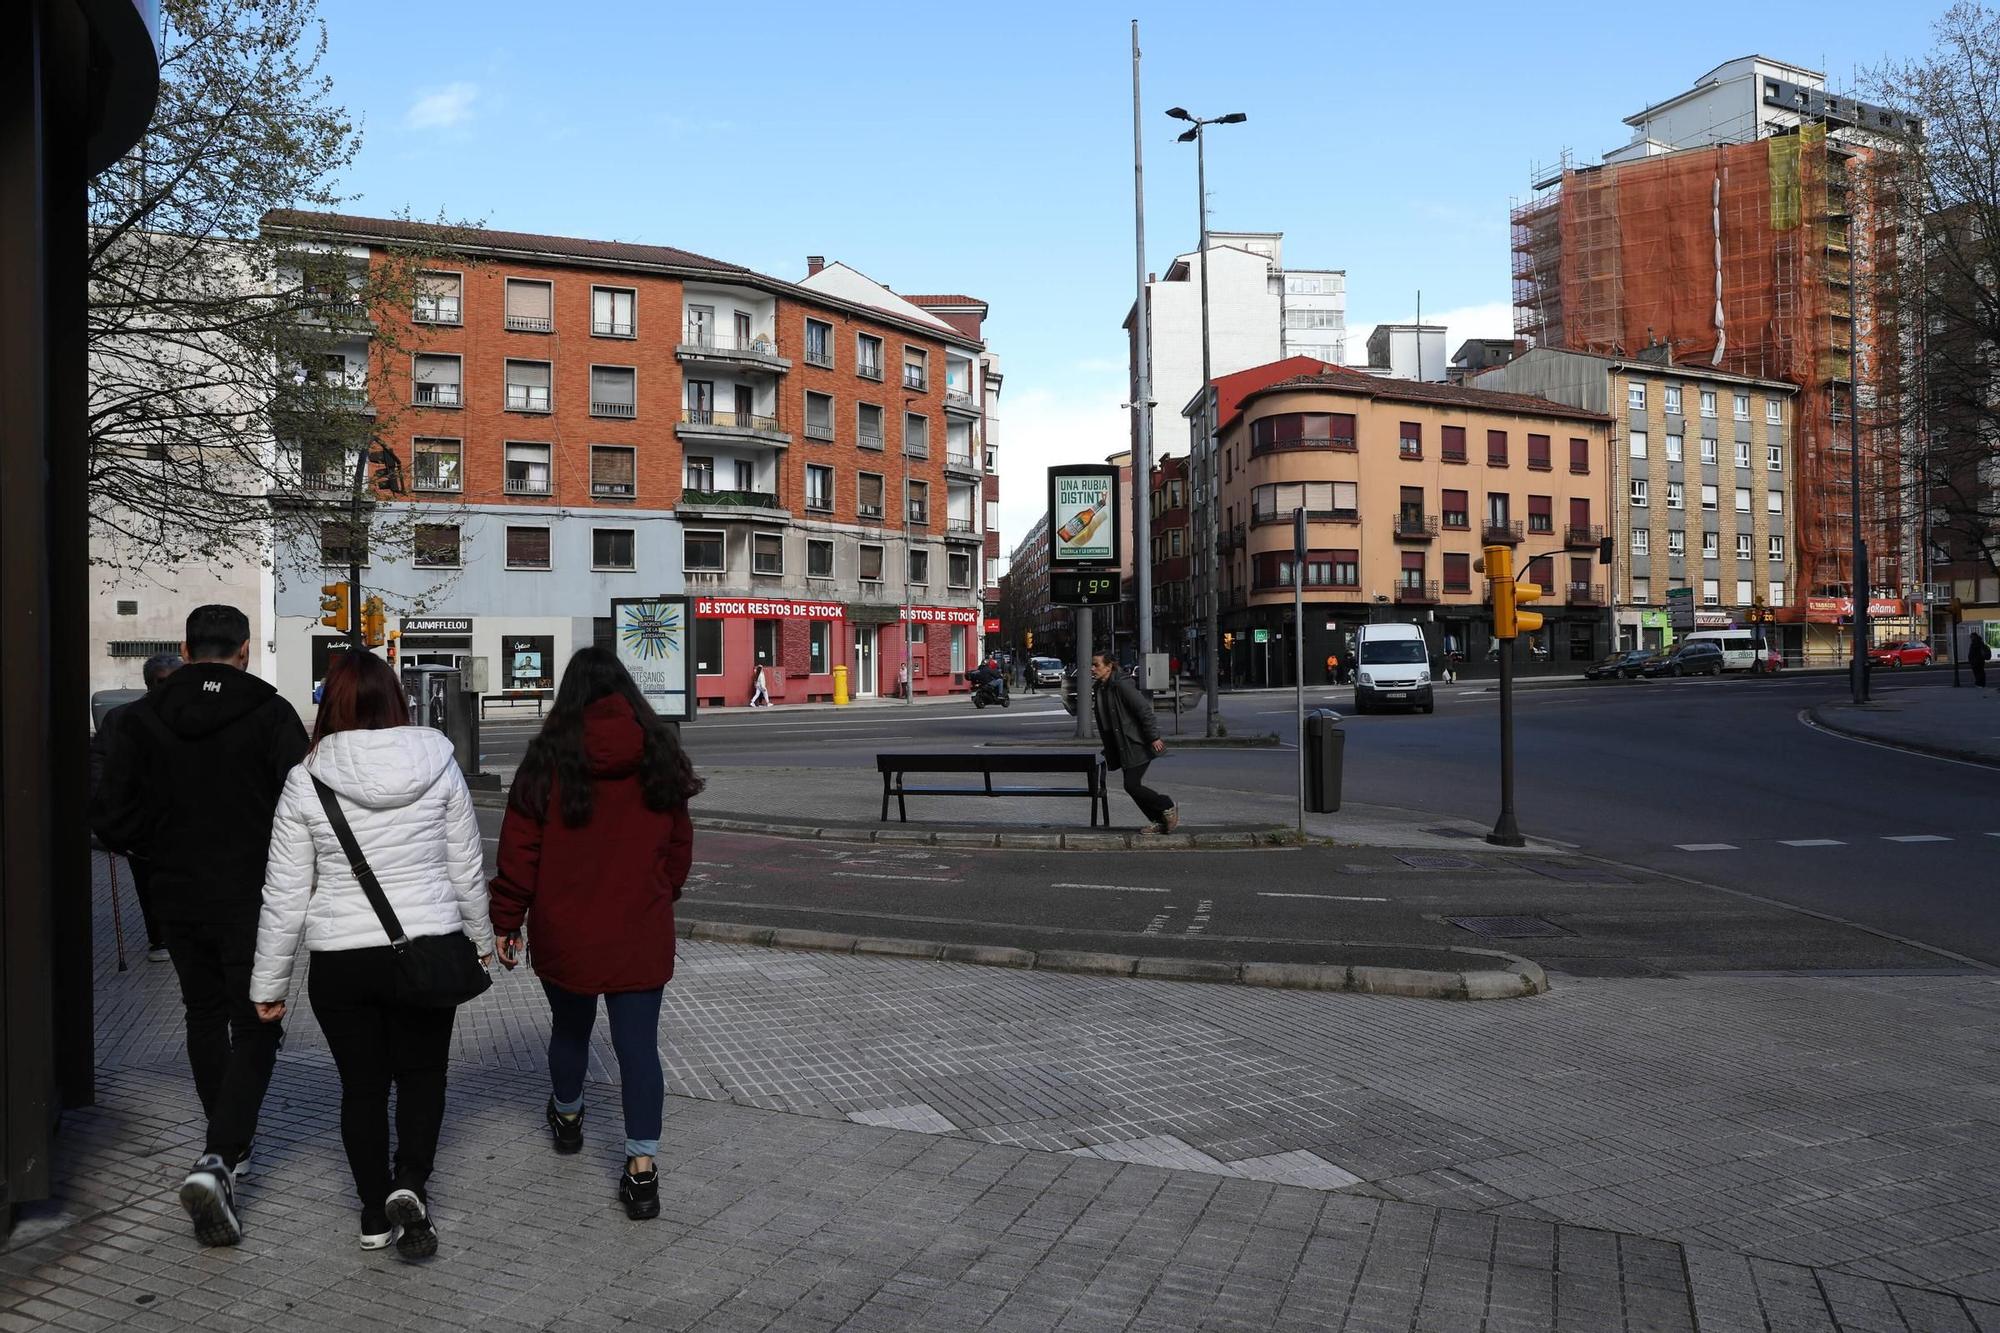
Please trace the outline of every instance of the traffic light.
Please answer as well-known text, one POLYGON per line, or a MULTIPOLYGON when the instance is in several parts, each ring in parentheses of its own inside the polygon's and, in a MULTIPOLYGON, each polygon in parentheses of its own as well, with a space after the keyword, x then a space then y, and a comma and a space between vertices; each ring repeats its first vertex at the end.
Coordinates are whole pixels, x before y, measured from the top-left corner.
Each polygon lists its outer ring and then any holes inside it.
POLYGON ((380 646, 386 641, 385 628, 385 606, 380 596, 370 596, 362 606, 362 639, 364 647, 372 649, 380 646))
POLYGON ((1225 651, 1233 650, 1233 632, 1224 632, 1222 636, 1222 641, 1225 651))
POLYGON ((1513 624, 1513 633, 1517 635, 1532 633, 1541 629, 1544 623, 1544 616, 1538 612, 1519 610, 1522 605, 1540 600, 1547 590, 1538 584, 1516 578, 1510 586, 1509 611, 1513 624))
POLYGON ((345 581, 322 585, 320 624, 347 634, 351 628, 349 586, 345 581))
POLYGON ((1031 629, 1025 632, 1025 647, 1032 650, 1034 643, 1034 633, 1031 629))
POLYGON ((1477 564, 1479 571, 1484 573, 1492 584, 1494 638, 1507 640, 1543 628, 1543 616, 1539 613, 1518 610, 1520 605, 1540 600, 1546 591, 1539 585, 1514 579, 1512 548, 1506 544, 1484 547, 1484 556, 1477 564))
POLYGON ((389 631, 387 646, 387 660, 392 666, 396 663, 398 642, 402 631, 389 631))

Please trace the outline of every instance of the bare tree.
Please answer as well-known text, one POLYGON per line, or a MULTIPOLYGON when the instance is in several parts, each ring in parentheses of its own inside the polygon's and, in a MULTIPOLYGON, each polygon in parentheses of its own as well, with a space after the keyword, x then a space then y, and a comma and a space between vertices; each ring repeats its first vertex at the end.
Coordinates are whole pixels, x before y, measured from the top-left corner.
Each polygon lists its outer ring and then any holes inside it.
POLYGON ((1933 23, 1933 47, 1915 60, 1887 63, 1868 74, 1868 94, 1917 120, 1921 135, 1904 134, 1895 157, 1899 191, 1892 205, 1906 238, 1896 270, 1883 278, 1896 284, 1904 353, 1901 397, 1911 505, 1932 545, 1946 549, 1952 559, 2000 573, 2000 375, 2000 104, 2000 11, 1962 0, 1933 23))
MULTIPOLYGON (((396 344, 398 320, 375 323, 370 311, 412 308, 420 267, 450 246, 459 229, 441 224, 417 229, 417 240, 369 257, 266 232, 261 222, 272 209, 335 209, 337 175, 354 160, 361 139, 320 69, 327 43, 314 0, 165 0, 161 7, 161 88, 154 120, 137 148, 92 183, 89 201, 90 483, 93 561, 127 569, 196 560, 221 566, 274 562, 285 549, 316 566, 322 522, 345 523, 355 507, 354 463, 387 439, 392 415, 382 394, 369 395, 370 372, 396 344)), ((379 542, 404 506, 368 513, 394 477, 379 465, 360 487, 363 516, 379 542)))

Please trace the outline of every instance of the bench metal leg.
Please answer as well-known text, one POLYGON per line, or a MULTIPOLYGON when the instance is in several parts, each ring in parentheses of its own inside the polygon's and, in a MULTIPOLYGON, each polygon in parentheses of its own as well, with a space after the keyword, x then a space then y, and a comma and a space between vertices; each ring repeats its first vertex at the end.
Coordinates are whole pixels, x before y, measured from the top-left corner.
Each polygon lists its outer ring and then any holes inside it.
POLYGON ((891 775, 885 771, 882 775, 883 794, 878 822, 886 822, 888 806, 891 790, 891 775))

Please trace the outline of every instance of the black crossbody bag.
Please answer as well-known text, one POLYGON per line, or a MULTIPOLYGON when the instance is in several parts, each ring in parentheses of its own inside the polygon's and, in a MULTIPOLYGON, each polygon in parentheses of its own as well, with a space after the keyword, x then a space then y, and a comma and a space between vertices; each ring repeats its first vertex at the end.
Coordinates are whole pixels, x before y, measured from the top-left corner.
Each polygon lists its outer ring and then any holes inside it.
POLYGON ((316 777, 312 779, 323 808, 356 877, 389 938, 395 961, 394 999, 401 1004, 426 1008, 454 1008, 475 998, 491 986, 491 977, 480 963, 474 942, 461 930, 445 935, 408 938, 363 853, 332 789, 316 777))

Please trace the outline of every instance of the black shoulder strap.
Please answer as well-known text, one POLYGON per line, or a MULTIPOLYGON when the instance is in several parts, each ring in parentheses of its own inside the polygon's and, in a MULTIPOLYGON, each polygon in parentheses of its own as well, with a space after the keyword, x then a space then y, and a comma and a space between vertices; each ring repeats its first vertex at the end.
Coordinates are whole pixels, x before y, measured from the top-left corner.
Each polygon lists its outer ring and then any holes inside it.
POLYGON ((365 857, 345 816, 340 807, 337 793, 320 779, 313 777, 312 781, 328 819, 356 877, 394 948, 401 950, 409 943, 401 925, 365 857))

